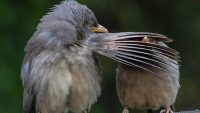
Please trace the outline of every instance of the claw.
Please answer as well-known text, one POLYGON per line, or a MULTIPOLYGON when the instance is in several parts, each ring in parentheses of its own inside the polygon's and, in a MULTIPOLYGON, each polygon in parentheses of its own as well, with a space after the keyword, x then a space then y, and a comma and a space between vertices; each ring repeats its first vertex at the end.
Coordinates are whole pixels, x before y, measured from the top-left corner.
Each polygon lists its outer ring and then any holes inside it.
POLYGON ((160 113, 173 113, 173 112, 169 106, 168 108, 164 109, 161 110, 160 113))
POLYGON ((129 113, 128 108, 129 107, 126 107, 124 108, 122 113, 129 113))

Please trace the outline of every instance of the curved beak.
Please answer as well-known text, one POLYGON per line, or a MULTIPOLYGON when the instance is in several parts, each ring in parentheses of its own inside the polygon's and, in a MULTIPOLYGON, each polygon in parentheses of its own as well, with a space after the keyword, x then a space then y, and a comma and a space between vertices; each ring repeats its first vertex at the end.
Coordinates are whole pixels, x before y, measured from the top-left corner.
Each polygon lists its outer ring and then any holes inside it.
POLYGON ((108 30, 104 27, 102 25, 98 24, 98 26, 93 28, 92 27, 92 32, 97 33, 108 33, 108 30))

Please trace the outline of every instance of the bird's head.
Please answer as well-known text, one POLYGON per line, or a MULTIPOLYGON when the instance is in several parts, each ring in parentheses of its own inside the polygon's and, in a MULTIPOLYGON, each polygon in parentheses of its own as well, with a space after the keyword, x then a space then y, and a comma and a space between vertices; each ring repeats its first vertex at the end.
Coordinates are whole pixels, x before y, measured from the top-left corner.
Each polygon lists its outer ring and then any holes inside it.
MULTIPOLYGON (((38 25, 37 32, 34 34, 39 35, 41 35, 42 34, 44 38, 44 35, 49 36, 52 38, 55 38, 50 42, 49 43, 49 44, 55 42, 53 40, 62 41, 61 43, 70 44, 80 40, 83 40, 93 33, 102 32, 108 32, 106 28, 105 28, 99 24, 98 23, 96 18, 92 11, 89 9, 84 5, 82 5, 73 0, 67 0, 58 5, 57 5, 53 8, 51 12, 50 12, 41 19, 41 23, 38 25)), ((53 45, 55 44, 50 44, 53 45)))

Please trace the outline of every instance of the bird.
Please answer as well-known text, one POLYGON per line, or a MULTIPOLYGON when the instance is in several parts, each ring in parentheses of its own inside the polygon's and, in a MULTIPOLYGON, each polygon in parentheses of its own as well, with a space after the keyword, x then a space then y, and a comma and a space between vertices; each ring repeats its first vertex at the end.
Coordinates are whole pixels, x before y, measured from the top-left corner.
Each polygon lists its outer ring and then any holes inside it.
MULTIPOLYGON (((173 50, 168 50, 168 52, 165 57, 160 58, 165 54, 159 53, 153 53, 155 52, 157 48, 148 47, 144 49, 142 49, 144 50, 138 54, 143 55, 143 57, 139 56, 141 57, 136 56, 138 53, 134 56, 135 58, 140 60, 141 59, 145 61, 145 62, 141 62, 137 64, 140 65, 145 66, 146 69, 151 70, 151 72, 145 70, 134 66, 130 66, 120 63, 119 62, 118 67, 116 70, 116 83, 117 93, 120 101, 124 108, 122 113, 129 113, 128 108, 132 108, 132 109, 136 108, 141 109, 148 109, 147 112, 150 113, 173 113, 174 108, 172 106, 174 103, 180 86, 179 81, 179 66, 178 62, 180 61, 179 59, 178 52, 173 50), (165 68, 161 69, 155 67, 161 65, 165 68), (147 62, 152 63, 152 61, 154 65, 149 65, 147 62)), ((157 37, 151 37, 143 36, 145 37, 138 39, 142 42, 144 42, 144 45, 154 44, 159 46, 168 47, 164 42, 166 41, 160 41, 155 38, 157 37)), ((140 48, 130 48, 130 50, 135 51, 136 51, 140 48)), ((168 40, 169 43, 173 40, 168 40)))
POLYGON ((107 32, 107 29, 100 25, 98 23, 92 11, 85 6, 80 4, 75 1, 71 0, 65 0, 60 5, 56 5, 52 10, 41 19, 41 21, 37 27, 37 30, 29 40, 25 48, 25 55, 21 71, 21 77, 23 81, 24 92, 23 95, 23 113, 60 113, 64 112, 68 110, 79 113, 83 112, 86 113, 86 108, 90 108, 90 107, 97 99, 100 95, 101 89, 101 66, 98 59, 96 55, 91 52, 89 48, 82 43, 90 34, 98 32, 107 32))
MULTIPOLYGON (((106 28, 99 24, 93 12, 85 5, 80 4, 73 0, 66 0, 57 5, 55 5, 50 12, 43 16, 34 33, 27 43, 24 50, 25 54, 21 69, 21 76, 23 88, 23 113, 65 113, 69 111, 79 113, 88 113, 91 106, 96 102, 101 93, 102 69, 96 53, 106 56, 116 61, 126 65, 133 66, 143 69, 149 72, 152 71, 137 64, 138 60, 128 58, 126 54, 135 55, 134 53, 129 53, 127 48, 122 48, 122 46, 132 47, 136 47, 140 46, 138 52, 146 48, 143 44, 144 42, 134 40, 143 37, 155 37, 159 40, 170 40, 165 38, 161 34, 145 32, 131 32, 109 33, 106 28), (123 43, 131 41, 131 43, 123 43)), ((169 48, 153 44, 149 44, 148 47, 162 48, 154 52, 159 53, 167 54, 167 51, 162 50, 169 50, 169 48)), ((163 65, 157 67, 163 68, 163 65)), ((161 58, 166 56, 164 54, 161 58)))

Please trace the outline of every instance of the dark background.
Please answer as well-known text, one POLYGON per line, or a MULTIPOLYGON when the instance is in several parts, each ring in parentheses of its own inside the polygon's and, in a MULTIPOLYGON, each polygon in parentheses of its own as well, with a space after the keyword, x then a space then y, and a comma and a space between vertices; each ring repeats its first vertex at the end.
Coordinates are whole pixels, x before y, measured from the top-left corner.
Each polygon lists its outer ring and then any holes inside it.
MULTIPOLYGON (((100 24, 106 27, 111 32, 134 31, 143 31, 160 33, 165 35, 170 38, 174 39, 174 42, 167 45, 179 51, 182 60, 181 64, 180 73, 181 73, 180 80, 181 87, 178 94, 175 106, 177 111, 184 110, 191 110, 200 109, 200 57, 199 59, 200 51, 200 0, 78 0, 79 3, 85 4, 94 12, 100 24)), ((38 24, 41 17, 50 10, 50 9, 54 4, 58 4, 61 0, 1 0, 0 3, 0 113, 22 113, 22 94, 23 90, 20 78, 20 70, 24 54, 23 50, 28 40, 35 31, 35 29, 38 24)), ((117 63, 109 59, 99 55, 103 68, 103 73, 102 94, 97 103, 92 106, 90 113, 121 113, 122 109, 123 109, 117 97, 115 85, 115 68, 117 67, 117 63)), ((138 113, 142 110, 132 110, 138 113)))

